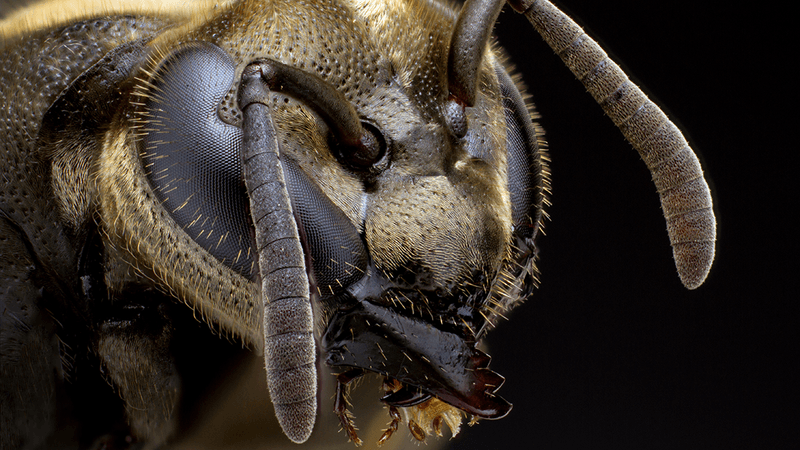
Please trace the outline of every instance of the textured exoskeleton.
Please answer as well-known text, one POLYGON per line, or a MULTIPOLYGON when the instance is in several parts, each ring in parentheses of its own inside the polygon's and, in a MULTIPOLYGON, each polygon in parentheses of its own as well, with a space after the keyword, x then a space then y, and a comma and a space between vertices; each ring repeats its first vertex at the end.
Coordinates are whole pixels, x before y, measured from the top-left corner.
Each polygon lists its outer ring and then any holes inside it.
MULTIPOLYGON (((549 176, 543 138, 520 84, 508 74, 501 51, 488 41, 505 1, 469 0, 460 10, 435 0, 234 0, 171 5, 117 2, 49 3, 21 11, 2 22, 0 64, 0 286, 1 432, 2 448, 47 448, 65 437, 58 431, 80 424, 70 437, 84 446, 126 447, 133 439, 155 449, 175 435, 177 406, 192 376, 181 365, 186 336, 197 334, 186 314, 264 357, 270 399, 282 430, 293 442, 302 443, 312 434, 320 405, 319 377, 331 370, 336 374, 335 412, 350 440, 360 443, 345 397, 348 383, 370 371, 381 376, 391 423, 379 439, 383 443, 404 423, 419 441, 446 424, 456 434, 463 417, 501 419, 512 406, 496 393, 503 381, 477 346, 497 319, 528 297, 536 282, 534 241, 542 228, 549 176), (104 403, 86 407, 81 399, 116 393, 124 406, 125 426, 114 421, 118 411, 104 403)), ((649 166, 661 198, 679 275, 688 288, 702 284, 713 260, 715 227, 709 191, 696 157, 678 130, 577 25, 546 0, 509 1, 526 17, 583 83, 649 166)))

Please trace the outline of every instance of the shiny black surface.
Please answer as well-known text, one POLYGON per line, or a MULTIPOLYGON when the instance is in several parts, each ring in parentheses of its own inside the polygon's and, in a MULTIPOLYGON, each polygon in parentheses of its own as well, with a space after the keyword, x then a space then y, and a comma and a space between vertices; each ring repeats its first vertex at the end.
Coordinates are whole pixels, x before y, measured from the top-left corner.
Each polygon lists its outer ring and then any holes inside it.
POLYGON ((503 384, 503 377, 488 369, 490 357, 476 348, 474 342, 470 343, 457 334, 440 330, 424 320, 399 314, 391 309, 379 306, 366 301, 361 301, 351 309, 337 312, 332 318, 321 343, 322 349, 327 355, 326 361, 329 366, 337 368, 358 367, 378 373, 415 387, 471 414, 484 418, 498 419, 505 416, 511 409, 511 405, 501 397, 495 395, 495 391, 503 384))

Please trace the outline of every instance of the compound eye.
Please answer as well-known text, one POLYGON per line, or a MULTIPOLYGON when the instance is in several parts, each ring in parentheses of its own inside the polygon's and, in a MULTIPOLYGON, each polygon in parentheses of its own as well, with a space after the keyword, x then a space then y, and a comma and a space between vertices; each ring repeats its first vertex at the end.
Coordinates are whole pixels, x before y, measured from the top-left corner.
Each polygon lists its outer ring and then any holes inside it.
POLYGON ((174 220, 196 243, 220 261, 247 278, 251 278, 257 274, 253 239, 249 216, 248 196, 243 183, 241 160, 241 129, 223 122, 218 115, 218 107, 234 82, 235 64, 221 48, 209 43, 193 42, 177 49, 155 69, 143 106, 143 124, 140 143, 140 150, 146 175, 156 197, 174 220))
POLYGON ((508 175, 507 186, 510 194, 512 206, 512 218, 516 237, 525 240, 531 240, 537 234, 542 215, 542 208, 544 200, 544 173, 546 169, 542 164, 542 158, 535 129, 523 98, 513 81, 503 68, 498 66, 496 72, 500 82, 507 127, 508 175))
POLYGON ((365 171, 370 171, 382 161, 386 155, 387 144, 383 135, 376 126, 368 122, 361 122, 363 132, 355 144, 349 145, 338 143, 334 144, 334 152, 341 163, 352 170, 360 172, 365 171))

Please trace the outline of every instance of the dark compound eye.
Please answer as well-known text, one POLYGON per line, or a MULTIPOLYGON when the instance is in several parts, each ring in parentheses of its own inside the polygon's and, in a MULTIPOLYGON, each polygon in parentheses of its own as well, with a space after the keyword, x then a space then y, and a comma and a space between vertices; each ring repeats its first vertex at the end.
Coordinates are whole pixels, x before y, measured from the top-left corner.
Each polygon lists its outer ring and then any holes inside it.
POLYGON ((198 244, 219 260, 249 279, 257 273, 255 264, 247 194, 242 180, 241 151, 241 129, 223 122, 217 114, 217 108, 234 81, 235 67, 229 56, 220 48, 207 43, 195 42, 177 49, 157 68, 143 108, 145 128, 139 145, 147 177, 157 198, 179 226, 198 244))

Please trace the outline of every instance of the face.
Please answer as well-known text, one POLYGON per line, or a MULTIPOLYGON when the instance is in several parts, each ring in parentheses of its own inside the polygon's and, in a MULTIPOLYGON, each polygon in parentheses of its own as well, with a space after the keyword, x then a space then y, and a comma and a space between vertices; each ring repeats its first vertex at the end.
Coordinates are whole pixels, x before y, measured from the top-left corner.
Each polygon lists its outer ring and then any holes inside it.
POLYGON ((123 215, 137 218, 116 223, 123 228, 112 235, 131 236, 138 244, 135 256, 206 316, 269 353, 284 345, 265 333, 258 324, 282 321, 306 305, 281 306, 263 293, 271 289, 266 272, 276 272, 274 250, 258 243, 283 225, 273 222, 261 228, 259 211, 267 200, 249 184, 247 105, 260 104, 274 134, 274 147, 292 208, 287 220, 295 224, 313 312, 313 330, 320 342, 321 358, 339 372, 357 369, 379 373, 393 387, 384 402, 400 407, 415 407, 436 398, 473 416, 496 418, 505 415, 511 406, 494 393, 503 378, 488 369, 489 358, 475 347, 488 325, 529 291, 533 269, 533 239, 540 224, 544 170, 536 132, 519 93, 496 56, 490 52, 478 61, 477 88, 471 108, 448 90, 448 48, 455 29, 453 12, 434 6, 424 14, 403 14, 403 2, 343 6, 330 1, 313 5, 275 5, 274 9, 234 8, 202 26, 154 39, 151 47, 168 49, 145 70, 150 78, 136 86, 137 105, 111 135, 104 159, 119 170, 102 171, 107 193, 131 179, 148 181, 124 189, 140 201, 107 197, 105 217, 123 215), (245 100, 245 77, 254 65, 266 70, 286 72, 258 98, 245 100), (234 306, 239 317, 220 317, 234 306), (347 42, 365 43, 355 53, 347 42), (418 49, 412 57, 403 49, 418 49))

